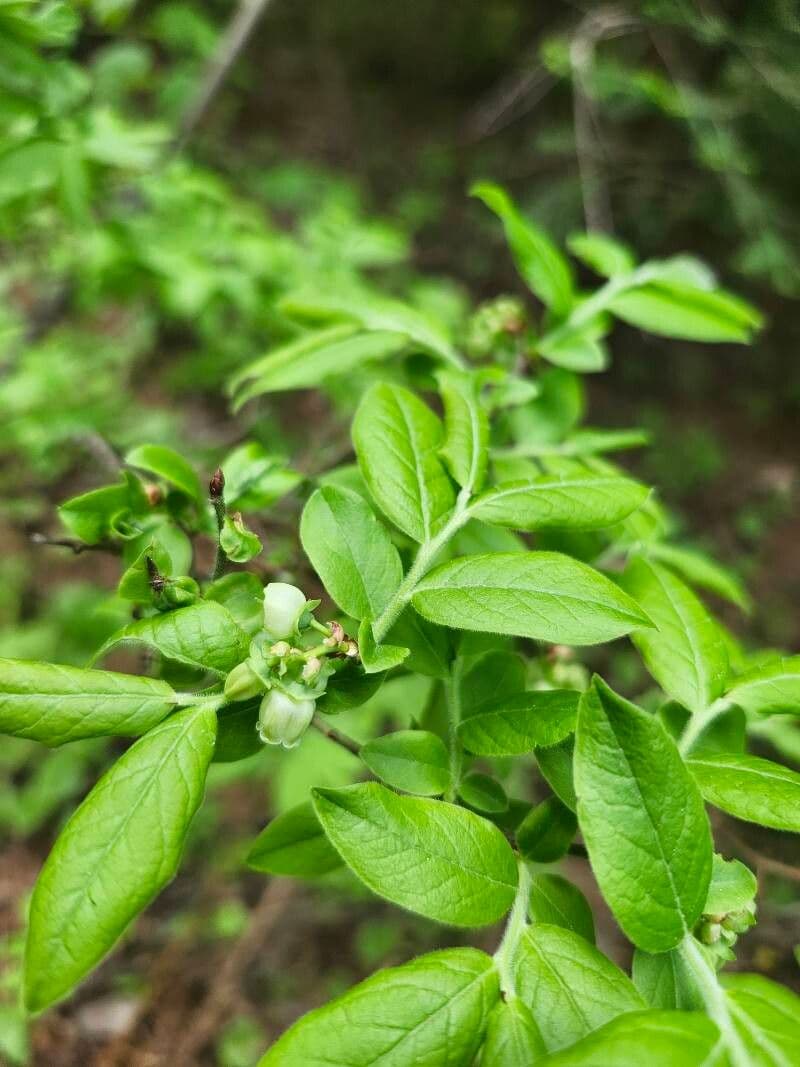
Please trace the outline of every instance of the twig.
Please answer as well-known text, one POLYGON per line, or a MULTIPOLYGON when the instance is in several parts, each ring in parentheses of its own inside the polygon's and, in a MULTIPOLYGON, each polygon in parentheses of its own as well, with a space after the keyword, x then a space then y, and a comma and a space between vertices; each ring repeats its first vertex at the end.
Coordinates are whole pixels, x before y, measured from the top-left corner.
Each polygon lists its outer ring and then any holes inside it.
POLYGON ((217 540, 214 563, 210 579, 215 580, 222 575, 227 560, 227 556, 222 546, 221 541, 227 510, 224 494, 225 479, 221 468, 217 468, 209 483, 209 499, 215 514, 217 526, 217 540))
POLYGON ((315 714, 311 724, 330 740, 344 748, 355 756, 359 756, 361 745, 356 741, 335 728, 327 724, 319 715, 315 714))
POLYGON ((97 461, 111 473, 117 473, 122 465, 122 461, 120 457, 108 441, 95 431, 77 434, 75 438, 97 461))
POLYGON ((182 151, 207 112, 216 95, 245 46, 258 21, 272 0, 240 0, 239 7, 230 22, 209 62, 198 90, 181 119, 177 133, 166 149, 164 162, 182 151))
POLYGON ((72 538, 52 538, 40 533, 34 533, 30 535, 30 542, 39 546, 52 546, 68 548, 76 555, 89 551, 96 551, 107 552, 118 555, 121 551, 120 547, 110 542, 100 542, 91 544, 72 538))

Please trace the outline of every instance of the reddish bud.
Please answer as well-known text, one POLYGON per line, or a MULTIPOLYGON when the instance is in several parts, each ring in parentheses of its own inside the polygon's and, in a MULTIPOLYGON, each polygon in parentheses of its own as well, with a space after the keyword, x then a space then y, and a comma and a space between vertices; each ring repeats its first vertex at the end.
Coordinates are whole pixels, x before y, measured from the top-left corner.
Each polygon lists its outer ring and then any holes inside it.
POLYGON ((225 484, 225 479, 222 469, 218 467, 214 473, 209 483, 209 495, 212 500, 218 500, 222 498, 225 484))

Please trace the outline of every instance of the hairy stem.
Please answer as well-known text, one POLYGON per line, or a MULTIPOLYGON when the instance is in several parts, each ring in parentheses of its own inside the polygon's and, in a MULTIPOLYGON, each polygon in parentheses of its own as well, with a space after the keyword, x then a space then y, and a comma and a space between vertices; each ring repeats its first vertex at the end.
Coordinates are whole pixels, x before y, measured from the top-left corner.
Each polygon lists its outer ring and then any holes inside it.
POLYGON ((461 776, 463 752, 458 733, 458 727, 461 720, 461 685, 463 669, 463 659, 457 655, 453 660, 450 679, 445 683, 445 688, 447 699, 449 727, 448 745, 449 749, 451 785, 446 798, 451 802, 455 800, 461 776))
POLYGON ((699 738, 708 726, 723 712, 730 706, 729 702, 723 698, 714 702, 701 712, 695 713, 688 722, 679 742, 679 750, 682 756, 687 757, 699 738))
POLYGON ((494 956, 494 962, 500 977, 500 988, 507 998, 516 994, 513 972, 515 959, 520 939, 528 925, 528 901, 532 878, 530 871, 525 861, 520 858, 518 862, 519 878, 517 891, 501 942, 494 956))
POLYGON ((750 1067, 751 1059, 732 1020, 724 991, 719 983, 716 972, 692 934, 687 934, 677 949, 691 973, 708 1014, 718 1027, 729 1054, 731 1067, 750 1067))
POLYGON ((411 567, 379 618, 374 621, 372 629, 375 642, 381 643, 397 620, 413 594, 416 586, 430 569, 440 551, 466 522, 469 517, 468 498, 460 494, 456 506, 447 522, 436 536, 421 544, 411 567))

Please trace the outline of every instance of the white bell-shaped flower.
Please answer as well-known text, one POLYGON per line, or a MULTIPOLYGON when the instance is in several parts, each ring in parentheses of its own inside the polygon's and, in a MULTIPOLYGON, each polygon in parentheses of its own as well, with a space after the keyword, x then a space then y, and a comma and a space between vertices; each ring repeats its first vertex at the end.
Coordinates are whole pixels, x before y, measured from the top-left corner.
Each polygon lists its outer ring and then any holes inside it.
POLYGON ((264 626, 269 635, 277 640, 290 638, 295 635, 298 623, 307 603, 307 599, 303 591, 294 585, 278 582, 268 583, 264 590, 264 626))
POLYGON ((313 718, 315 707, 315 701, 310 699, 295 699, 278 689, 272 689, 264 697, 260 706, 258 726, 259 736, 264 743, 282 746, 287 749, 296 747, 313 718))

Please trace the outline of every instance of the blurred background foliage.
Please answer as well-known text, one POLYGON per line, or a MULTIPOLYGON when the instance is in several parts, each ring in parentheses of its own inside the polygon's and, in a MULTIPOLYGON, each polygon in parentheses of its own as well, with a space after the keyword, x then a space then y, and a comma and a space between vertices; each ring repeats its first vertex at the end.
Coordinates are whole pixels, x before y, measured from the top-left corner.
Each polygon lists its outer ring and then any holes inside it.
MULTIPOLYGON (((694 543, 715 549, 748 583, 757 606, 747 632, 759 643, 794 648, 800 639, 797 485, 800 252, 796 191, 800 182, 800 20, 791 0, 651 0, 597 3, 484 0, 389 2, 167 0, 0 0, 0 655, 83 664, 126 615, 111 593, 119 573, 114 560, 30 541, 58 531, 54 508, 61 499, 108 482, 120 454, 144 439, 179 447, 202 473, 245 438, 310 474, 347 458, 348 441, 336 411, 353 407, 349 387, 261 400, 233 418, 223 385, 234 371, 298 332, 280 305, 287 292, 373 284, 459 327, 473 302, 523 291, 494 220, 464 192, 476 178, 498 180, 559 243, 578 229, 603 229, 650 257, 692 251, 716 266, 724 282, 765 311, 769 325, 753 348, 685 344, 621 328, 611 370, 588 380, 585 402, 596 426, 644 426, 653 442, 635 463, 638 475, 659 485, 694 543)), ((334 884, 325 896, 297 889, 277 931, 257 877, 239 871, 248 839, 272 811, 295 803, 307 786, 348 777, 347 755, 310 736, 301 753, 216 766, 211 803, 196 826, 188 871, 74 1003, 55 1012, 34 1032, 34 1054, 15 1000, 23 901, 60 822, 107 761, 106 743, 80 743, 46 756, 30 743, 5 741, 0 758, 0 969, 0 1057, 15 1063, 151 1064, 201 1003, 213 1021, 196 1063, 250 1064, 270 1033, 380 962, 394 962, 435 943, 437 931, 334 884), (252 960, 238 935, 259 921, 270 934, 273 959, 252 960), (213 976, 232 957, 248 996, 232 993, 213 976)), ((760 923, 755 964, 766 971, 785 949, 787 915, 800 922, 790 867, 772 855, 774 918, 760 923)), ((293 575, 297 502, 289 498, 263 521, 264 558, 271 573, 293 575)), ((425 699, 401 679, 387 686, 351 728, 354 733, 425 699)), ((614 669, 622 680, 631 666, 621 652, 614 669)))

